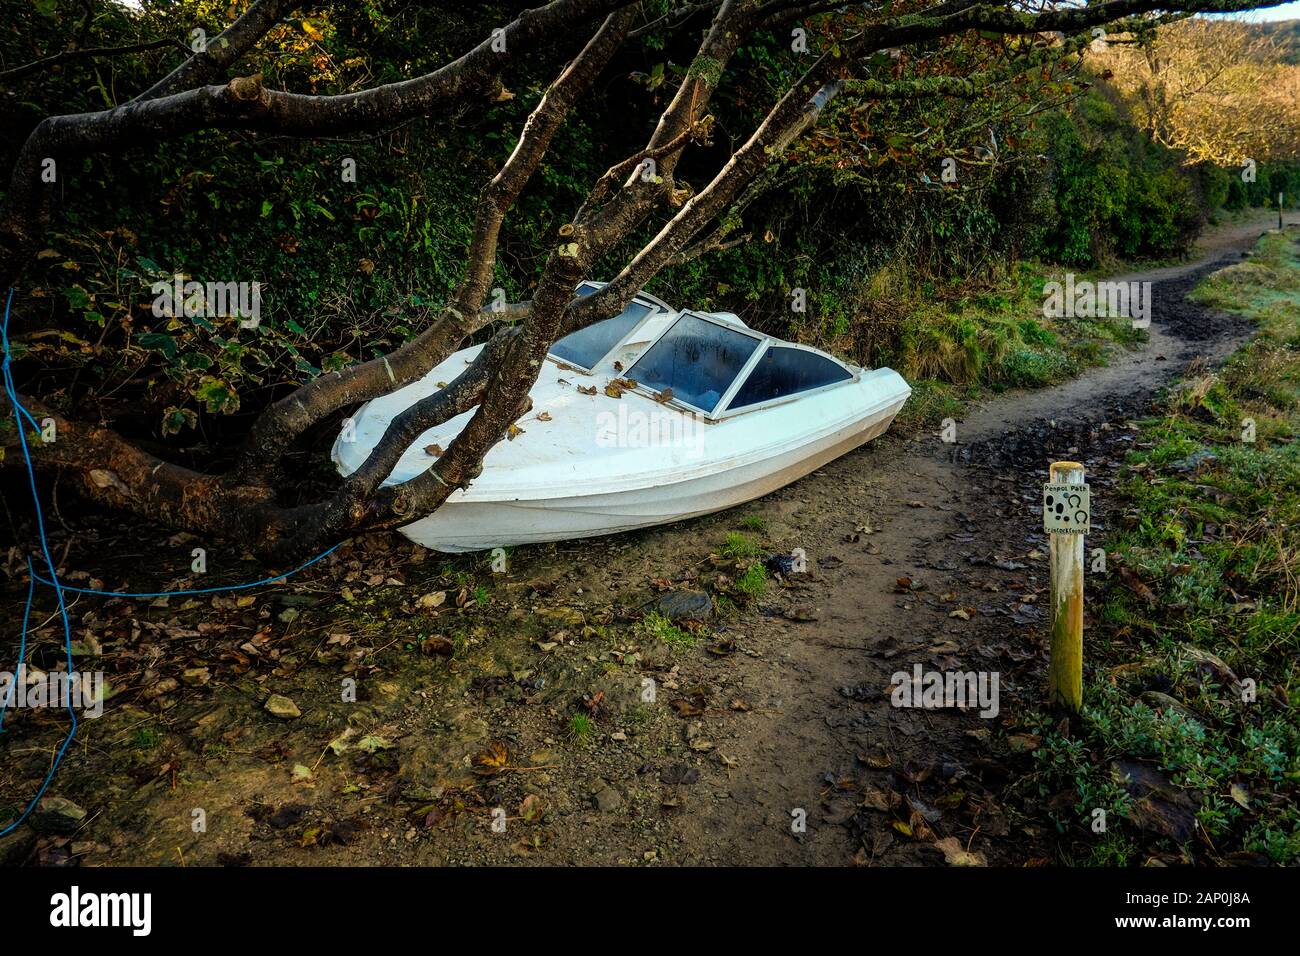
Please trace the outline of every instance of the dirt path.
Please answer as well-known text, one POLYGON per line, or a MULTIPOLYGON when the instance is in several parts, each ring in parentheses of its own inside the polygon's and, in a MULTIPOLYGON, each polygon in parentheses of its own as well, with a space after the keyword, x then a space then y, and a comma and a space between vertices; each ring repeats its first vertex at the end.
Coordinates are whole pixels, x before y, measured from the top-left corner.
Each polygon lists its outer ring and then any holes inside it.
MULTIPOLYGON (((786 545, 804 547, 813 570, 802 598, 820 607, 818 621, 800 624, 769 617, 751 637, 751 655, 737 665, 729 686, 748 695, 756 711, 734 721, 736 736, 710 731, 739 769, 713 783, 678 824, 687 862, 760 864, 943 863, 943 854, 928 841, 908 839, 893 822, 901 819, 984 854, 991 861, 1021 862, 1049 852, 1036 821, 1010 820, 999 804, 1019 726, 1020 699, 1035 700, 1042 677, 1047 572, 1035 491, 1052 459, 1079 458, 1087 465, 1095 497, 1104 495, 1125 449, 1124 423, 1146 407, 1153 392, 1195 359, 1219 360, 1246 335, 1244 326, 1182 301, 1199 277, 1238 256, 1269 224, 1262 218, 1214 232, 1191 263, 1121 277, 1158 283, 1149 345, 1056 388, 1004 394, 958 423, 958 444, 945 446, 936 435, 874 443, 769 498, 765 508, 786 545), (1001 711, 989 720, 967 711, 897 708, 890 703, 891 674, 927 670, 996 671, 1000 676, 1001 711), (806 833, 791 825, 806 814, 806 833)), ((1093 528, 1104 532, 1105 504, 1098 504, 1093 528)))

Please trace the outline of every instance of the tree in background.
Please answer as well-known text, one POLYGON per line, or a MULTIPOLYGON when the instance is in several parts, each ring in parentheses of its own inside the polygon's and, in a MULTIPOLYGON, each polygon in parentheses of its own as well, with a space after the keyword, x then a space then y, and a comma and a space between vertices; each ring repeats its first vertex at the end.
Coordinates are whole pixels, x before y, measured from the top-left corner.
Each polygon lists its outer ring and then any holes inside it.
POLYGON ((1127 108, 1154 141, 1185 153, 1189 163, 1205 162, 1238 167, 1253 159, 1257 163, 1300 158, 1300 66, 1281 63, 1281 48, 1274 35, 1242 22, 1195 18, 1169 25, 1141 44, 1124 37, 1111 37, 1090 55, 1093 67, 1109 78, 1127 108))

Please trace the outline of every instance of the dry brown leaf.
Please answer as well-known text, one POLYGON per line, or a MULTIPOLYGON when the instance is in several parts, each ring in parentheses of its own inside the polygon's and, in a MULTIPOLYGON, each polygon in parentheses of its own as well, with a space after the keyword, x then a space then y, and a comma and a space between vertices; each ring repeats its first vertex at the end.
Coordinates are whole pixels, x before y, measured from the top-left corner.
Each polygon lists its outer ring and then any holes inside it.
POLYGON ((935 846, 943 852, 946 862, 952 866, 987 866, 985 857, 979 853, 971 852, 962 847, 961 842, 955 837, 951 836, 935 842, 935 846))
POLYGON ((490 776, 498 774, 508 767, 508 750, 505 744, 498 740, 490 741, 487 749, 475 755, 473 759, 473 772, 482 776, 490 776))

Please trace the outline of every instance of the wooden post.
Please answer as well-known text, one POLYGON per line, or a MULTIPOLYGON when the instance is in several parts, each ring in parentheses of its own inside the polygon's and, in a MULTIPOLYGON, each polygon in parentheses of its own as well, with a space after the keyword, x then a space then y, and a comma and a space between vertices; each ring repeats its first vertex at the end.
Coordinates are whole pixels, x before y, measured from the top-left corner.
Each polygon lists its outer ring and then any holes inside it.
MULTIPOLYGON (((1049 680, 1049 700, 1052 705, 1073 714, 1079 713, 1082 702, 1082 659, 1084 534, 1053 531, 1049 534, 1050 555, 1052 623, 1049 680)), ((1085 481, 1085 467, 1078 462, 1061 461, 1050 466, 1050 482, 1055 485, 1083 485, 1085 481)))

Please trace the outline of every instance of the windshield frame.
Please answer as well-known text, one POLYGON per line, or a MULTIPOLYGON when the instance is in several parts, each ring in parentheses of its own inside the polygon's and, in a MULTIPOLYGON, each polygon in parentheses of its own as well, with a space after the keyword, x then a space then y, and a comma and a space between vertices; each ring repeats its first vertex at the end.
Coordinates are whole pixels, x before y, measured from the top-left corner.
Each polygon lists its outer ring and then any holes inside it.
MULTIPOLYGON (((758 343, 754 351, 745 362, 712 408, 705 409, 674 396, 666 401, 661 400, 662 392, 640 382, 636 384, 634 391, 664 405, 700 415, 711 421, 717 421, 786 403, 859 382, 863 370, 816 348, 775 338, 711 314, 687 309, 681 311, 639 355, 637 361, 659 342, 682 319, 690 317, 745 335, 758 343), (789 348, 809 352, 831 361, 849 373, 850 377, 846 379, 739 408, 730 408, 729 404, 771 347, 789 348)), ((624 377, 631 378, 632 365, 628 367, 624 377)))
POLYGON ((739 391, 740 386, 730 390, 724 397, 725 403, 715 417, 720 419, 768 408, 859 382, 863 371, 862 368, 843 361, 817 348, 774 338, 768 337, 762 354, 757 355, 742 371, 745 381, 760 362, 767 348, 785 348, 812 353, 830 361, 846 371, 850 377, 834 382, 756 403, 736 408, 729 407, 730 403, 739 391))
MULTIPOLYGON (((649 311, 589 367, 580 365, 569 359, 549 351, 556 343, 548 347, 547 358, 563 368, 573 369, 588 375, 593 375, 612 355, 616 353, 648 323, 665 314, 681 316, 678 312, 661 299, 644 292, 638 292, 633 297, 631 303, 649 307, 649 311)), ((605 288, 608 283, 592 280, 584 280, 575 288, 575 294, 581 295, 584 288, 591 290, 587 294, 591 294, 605 288)), ((599 321, 611 321, 616 315, 599 321)))
MULTIPOLYGON (((743 326, 719 318, 713 315, 692 310, 682 310, 646 348, 637 357, 638 362, 666 336, 682 319, 693 318, 743 335, 757 342, 755 350, 746 360, 712 408, 703 408, 674 396, 665 401, 661 400, 663 392, 637 381, 634 391, 651 398, 660 404, 700 414, 713 421, 726 413, 717 413, 717 409, 724 408, 741 383, 747 378, 759 355, 763 353, 767 345, 773 341, 770 337, 743 326)), ((626 378, 636 381, 632 376, 633 362, 624 373, 626 378)))

